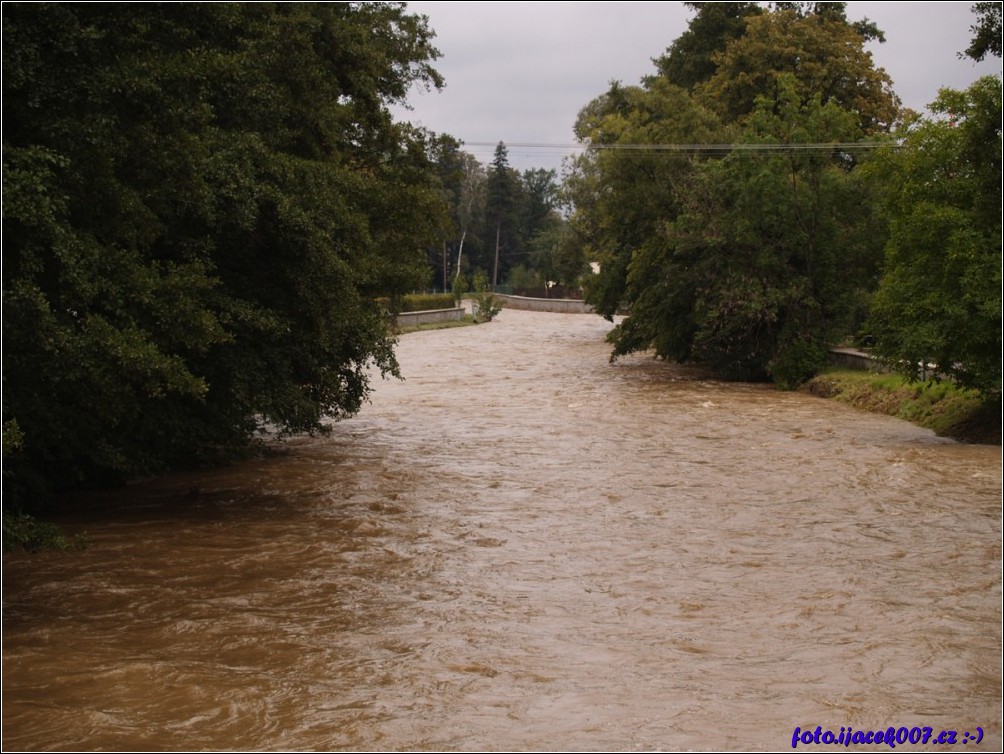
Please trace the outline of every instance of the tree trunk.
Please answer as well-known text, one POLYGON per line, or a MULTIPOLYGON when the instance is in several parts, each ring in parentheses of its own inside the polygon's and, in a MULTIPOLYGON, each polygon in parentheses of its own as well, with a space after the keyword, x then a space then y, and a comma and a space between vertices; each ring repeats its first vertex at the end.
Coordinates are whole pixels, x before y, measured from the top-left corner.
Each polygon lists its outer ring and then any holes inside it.
POLYGON ((496 291, 499 254, 500 226, 500 217, 497 221, 496 240, 495 250, 494 265, 492 284, 492 293, 496 291))
POLYGON ((455 276, 454 277, 454 283, 459 277, 461 268, 461 264, 462 252, 464 243, 466 236, 466 229, 464 229, 460 240, 458 254, 458 258, 455 276))

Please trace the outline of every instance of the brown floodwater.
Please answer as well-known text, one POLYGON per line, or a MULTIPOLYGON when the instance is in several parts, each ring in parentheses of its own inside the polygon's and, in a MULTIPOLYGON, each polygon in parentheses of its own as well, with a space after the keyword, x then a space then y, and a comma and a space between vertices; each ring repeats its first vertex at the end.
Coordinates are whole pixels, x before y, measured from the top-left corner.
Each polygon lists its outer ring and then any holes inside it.
POLYGON ((790 749, 794 730, 899 729, 957 730, 957 749, 993 750, 1001 748, 1001 458, 999 448, 958 444, 902 421, 762 385, 725 383, 641 356, 608 363, 607 323, 595 316, 506 311, 490 325, 405 335, 398 351, 406 381, 377 381, 371 404, 327 437, 295 439, 285 454, 218 470, 142 482, 90 501, 91 511, 64 519, 70 532, 87 531, 92 543, 85 552, 3 556, 3 749, 181 749, 582 750, 790 749))

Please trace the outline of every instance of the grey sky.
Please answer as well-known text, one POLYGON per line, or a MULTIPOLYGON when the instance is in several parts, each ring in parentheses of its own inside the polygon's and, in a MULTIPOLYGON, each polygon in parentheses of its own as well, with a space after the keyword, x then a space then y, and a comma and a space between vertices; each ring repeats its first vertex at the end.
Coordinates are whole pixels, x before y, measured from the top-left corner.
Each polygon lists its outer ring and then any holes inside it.
MULTIPOLYGON (((512 166, 557 168, 569 150, 520 148, 515 143, 574 144, 572 129, 578 111, 616 80, 632 85, 655 70, 651 60, 661 54, 687 27, 691 12, 679 2, 408 2, 408 11, 428 16, 442 55, 436 66, 446 79, 444 91, 414 91, 409 101, 414 110, 399 115, 439 133, 448 133, 466 142, 465 148, 484 162, 490 161, 495 142, 506 141, 512 166)), ((995 57, 979 65, 956 56, 971 43, 970 26, 976 21, 969 2, 848 2, 847 14, 854 21, 868 16, 886 33, 887 43, 869 45, 877 65, 887 70, 904 105, 922 112, 942 87, 964 88, 981 75, 1001 74, 1001 62, 995 57)))

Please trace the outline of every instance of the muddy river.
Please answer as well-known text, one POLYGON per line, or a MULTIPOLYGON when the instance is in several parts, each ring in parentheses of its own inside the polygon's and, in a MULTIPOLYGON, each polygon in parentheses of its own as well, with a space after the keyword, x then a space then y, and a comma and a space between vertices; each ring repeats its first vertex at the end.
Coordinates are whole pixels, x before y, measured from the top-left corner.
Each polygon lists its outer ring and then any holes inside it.
POLYGON ((405 335, 398 348, 405 381, 380 381, 362 415, 336 425, 330 437, 295 440, 283 455, 220 470, 140 483, 96 499, 88 516, 64 519, 70 532, 86 530, 93 544, 86 552, 3 557, 3 749, 179 749, 585 750, 790 749, 795 731, 896 731, 932 740, 896 749, 932 749, 941 731, 956 731, 958 750, 999 750, 1001 746, 1001 449, 957 444, 904 422, 768 386, 724 383, 640 356, 608 364, 607 323, 595 316, 506 311, 491 325, 405 335))

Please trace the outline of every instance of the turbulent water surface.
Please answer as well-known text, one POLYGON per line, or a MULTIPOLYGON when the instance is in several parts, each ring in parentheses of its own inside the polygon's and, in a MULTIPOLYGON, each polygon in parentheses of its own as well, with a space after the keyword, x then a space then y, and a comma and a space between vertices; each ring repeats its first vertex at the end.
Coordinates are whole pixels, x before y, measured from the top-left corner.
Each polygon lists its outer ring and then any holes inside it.
POLYGON ((904 422, 762 385, 730 384, 639 356, 608 364, 607 324, 597 317, 506 311, 489 326, 409 334, 399 344, 404 380, 380 382, 361 416, 335 425, 331 437, 296 440, 284 455, 233 467, 137 484, 92 502, 92 511, 65 521, 71 531, 86 530, 93 544, 83 553, 4 556, 3 745, 21 749, 790 749, 794 728, 867 731, 897 727, 957 731, 959 749, 993 750, 1001 747, 1001 462, 999 448, 959 445, 904 422))

